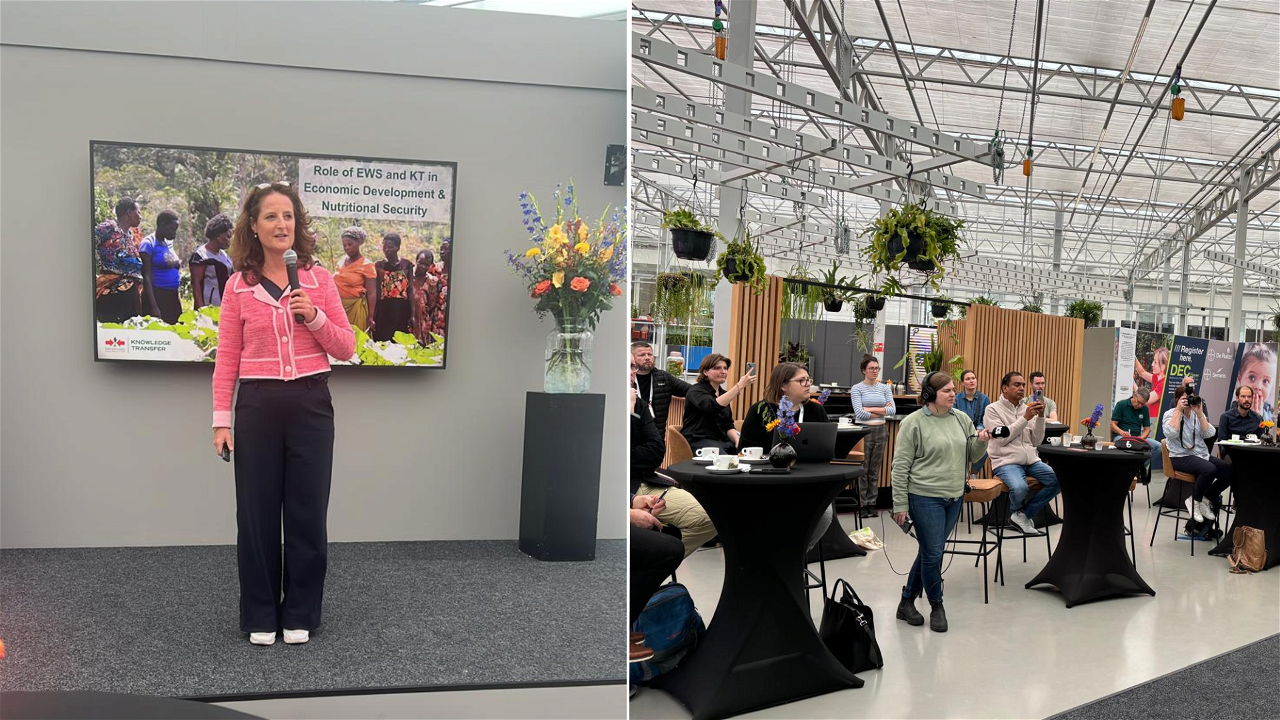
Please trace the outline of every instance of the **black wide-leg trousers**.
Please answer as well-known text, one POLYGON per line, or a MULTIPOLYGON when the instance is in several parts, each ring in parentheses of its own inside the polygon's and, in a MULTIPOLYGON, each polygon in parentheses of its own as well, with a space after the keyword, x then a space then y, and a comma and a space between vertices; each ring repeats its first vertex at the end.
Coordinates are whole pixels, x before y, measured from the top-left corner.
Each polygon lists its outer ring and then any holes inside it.
POLYGON ((240 587, 240 622, 242 632, 274 632, 280 629, 314 630, 320 626, 324 582, 327 568, 327 511, 330 492, 334 436, 334 415, 326 376, 288 380, 241 381, 237 400, 234 447, 237 508, 237 551, 240 587), (282 520, 284 544, 281 554, 282 520))

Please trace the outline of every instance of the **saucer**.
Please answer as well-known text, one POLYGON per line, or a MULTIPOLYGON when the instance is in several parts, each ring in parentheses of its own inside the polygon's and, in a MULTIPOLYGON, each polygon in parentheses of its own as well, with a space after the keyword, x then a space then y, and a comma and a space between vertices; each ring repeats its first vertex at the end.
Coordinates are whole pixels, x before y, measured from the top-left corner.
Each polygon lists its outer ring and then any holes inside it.
POLYGON ((768 463, 770 459, 767 457, 755 458, 748 458, 739 456, 739 463, 751 463, 755 464, 768 463))
POLYGON ((740 465, 739 468, 724 469, 720 469, 713 467, 706 468, 707 472, 718 475, 730 475, 745 472, 749 472, 749 466, 744 465, 740 465))
POLYGON ((706 464, 711 464, 714 462, 714 458, 708 457, 698 457, 696 456, 691 459, 695 462, 706 464))

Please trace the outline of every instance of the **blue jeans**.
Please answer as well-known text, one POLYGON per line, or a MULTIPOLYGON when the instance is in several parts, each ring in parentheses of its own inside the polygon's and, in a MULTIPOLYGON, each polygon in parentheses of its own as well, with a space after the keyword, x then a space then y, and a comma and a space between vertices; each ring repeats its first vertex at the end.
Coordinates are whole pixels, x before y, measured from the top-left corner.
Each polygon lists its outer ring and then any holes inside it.
MULTIPOLYGON (((1151 455, 1147 462, 1144 464, 1144 468, 1149 470, 1153 458, 1162 454, 1160 443, 1152 437, 1148 437, 1144 439, 1151 449, 1151 455)), ((1119 435, 1113 435, 1113 442, 1117 441, 1123 436, 1119 435)))
POLYGON ((1005 465, 995 469, 994 474, 1008 487, 1010 496, 1009 503, 1011 513, 1022 510, 1028 518, 1034 518, 1047 503, 1058 494, 1060 488, 1056 475, 1052 468, 1043 462, 1037 462, 1030 465, 1005 465), (1029 489, 1026 480, 1028 474, 1042 484, 1043 488, 1028 500, 1029 489))
POLYGON ((946 499, 909 494, 909 515, 914 522, 918 545, 918 553, 909 573, 903 596, 907 598, 917 598, 924 590, 930 602, 941 602, 942 595, 941 561, 946 539, 959 519, 962 503, 961 498, 946 499))

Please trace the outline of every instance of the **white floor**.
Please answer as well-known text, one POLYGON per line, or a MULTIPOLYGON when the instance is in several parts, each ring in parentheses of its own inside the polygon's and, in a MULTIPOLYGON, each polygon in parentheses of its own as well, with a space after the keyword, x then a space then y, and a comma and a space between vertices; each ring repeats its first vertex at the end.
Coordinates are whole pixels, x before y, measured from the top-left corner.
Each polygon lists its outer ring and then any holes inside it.
MULTIPOLYGON (((981 568, 973 568, 973 558, 956 557, 945 575, 945 603, 951 630, 944 635, 894 619, 903 581, 898 574, 908 571, 916 551, 915 540, 901 533, 885 513, 871 524, 887 550, 827 563, 828 582, 843 576, 875 611, 876 632, 886 667, 859 674, 866 686, 743 715, 747 718, 1044 718, 1279 632, 1280 628, 1280 567, 1257 575, 1230 575, 1225 558, 1209 557, 1199 541, 1191 558, 1189 542, 1173 540, 1170 518, 1162 518, 1154 547, 1148 547, 1157 509, 1148 508, 1142 485, 1134 494, 1134 519, 1137 526, 1137 570, 1158 595, 1111 598, 1068 609, 1055 589, 1022 587, 1046 564, 1045 540, 1027 540, 1027 562, 1022 562, 1021 541, 1006 543, 1006 585, 992 584, 990 604, 984 605, 981 568)), ((689 590, 705 620, 711 621, 723 580, 723 556, 718 549, 698 551, 678 569, 678 578, 689 590)), ((643 687, 630 704, 630 718, 690 718, 686 709, 664 692, 643 687)), ((811 601, 815 623, 821 618, 821 599, 815 590, 811 601)), ((1158 498, 1165 480, 1157 473, 1150 494, 1158 498)), ((841 522, 849 532, 855 528, 853 515, 842 515, 841 522)), ((928 617, 928 604, 922 598, 916 606, 928 617)), ((1050 529, 1055 544, 1061 525, 1050 529)), ((962 518, 959 534, 967 535, 962 518)))
POLYGON ((627 690, 625 684, 598 686, 410 693, 281 699, 217 703, 222 706, 273 720, 427 719, 462 718, 528 718, 532 719, 625 718, 627 690))

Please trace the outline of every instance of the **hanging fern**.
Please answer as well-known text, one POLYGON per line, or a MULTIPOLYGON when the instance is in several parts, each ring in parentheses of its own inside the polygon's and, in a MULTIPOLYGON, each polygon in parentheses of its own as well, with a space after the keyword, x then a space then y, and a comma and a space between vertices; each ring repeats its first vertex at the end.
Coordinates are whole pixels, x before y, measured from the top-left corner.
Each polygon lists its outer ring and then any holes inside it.
MULTIPOLYGON (((796 339, 807 342, 813 342, 816 338, 818 310, 822 307, 826 292, 822 287, 784 283, 782 299, 782 343, 785 344, 792 339, 789 324, 785 320, 798 320, 804 323, 796 339)), ((802 266, 797 265, 792 268, 787 277, 791 279, 814 280, 802 266)))
POLYGON ((651 307, 651 315, 657 323, 676 323, 688 321, 710 309, 712 302, 711 290, 716 283, 700 273, 689 271, 673 273, 663 273, 658 275, 656 281, 655 299, 651 307))

